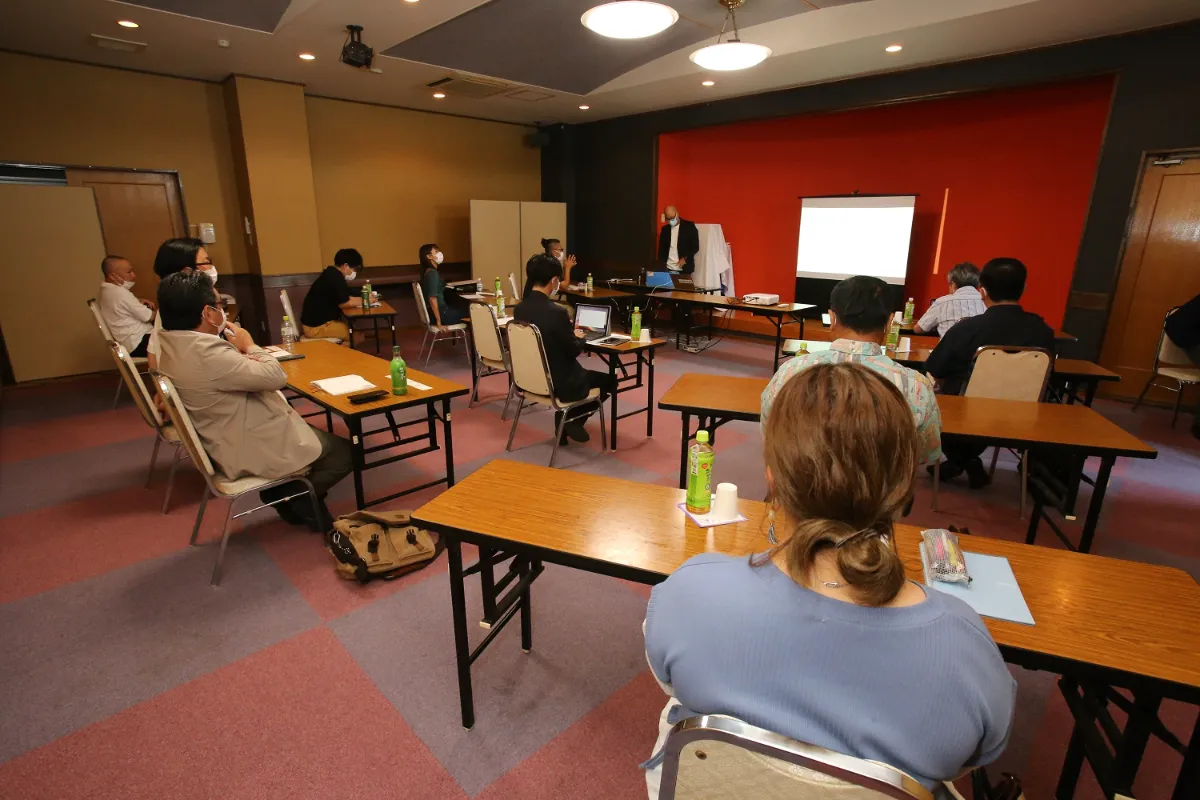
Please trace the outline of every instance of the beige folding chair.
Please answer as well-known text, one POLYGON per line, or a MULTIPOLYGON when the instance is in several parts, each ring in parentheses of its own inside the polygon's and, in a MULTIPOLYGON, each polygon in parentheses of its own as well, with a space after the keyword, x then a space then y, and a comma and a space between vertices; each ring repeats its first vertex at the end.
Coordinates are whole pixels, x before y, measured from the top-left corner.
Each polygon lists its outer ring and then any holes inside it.
POLYGON ((469 401, 469 407, 473 407, 478 400, 478 382, 484 377, 501 374, 508 375, 509 390, 501 416, 502 421, 507 418, 507 411, 513 395, 513 384, 509 371, 509 357, 500 334, 500 328, 495 309, 491 304, 475 302, 469 308, 471 323, 472 338, 474 343, 476 358, 473 366, 475 387, 469 401))
MULTIPOLYGON (((418 355, 419 362, 427 344, 429 348, 423 363, 427 365, 432 355, 434 345, 439 341, 449 340, 456 341, 461 338, 464 344, 467 344, 466 323, 460 323, 444 326, 446 331, 439 331, 431 319, 430 312, 423 290, 419 281, 415 281, 413 285, 415 298, 418 309, 419 317, 425 330, 425 334, 418 355)), ((469 358, 469 348, 464 347, 468 352, 469 358)))
POLYGON ((899 800, 932 800, 933 794, 906 773, 882 763, 856 758, 791 739, 725 715, 705 715, 682 720, 669 732, 664 747, 659 800, 826 800, 879 800, 884 797, 899 800))
POLYGON ((519 302, 522 298, 522 293, 521 291, 514 273, 510 272, 508 276, 512 292, 512 297, 514 302, 519 302))
POLYGON ((149 391, 138 374, 134 359, 129 356, 127 350, 119 343, 114 341, 110 343, 112 355, 124 384, 127 388, 144 420, 154 430, 156 435, 147 476, 146 488, 150 487, 156 466, 159 449, 163 441, 175 447, 161 513, 166 514, 168 509, 176 471, 180 460, 187 455, 177 431, 170 421, 165 419, 154 403, 149 391))
MULTIPOLYGON (((1040 402, 1044 397, 1054 361, 1053 354, 1042 348, 986 346, 976 350, 970 378, 963 392, 963 396, 1031 402, 1040 402)), ((1028 487, 1028 451, 1020 453, 1021 478, 1019 515, 1023 517, 1027 503, 1028 487)), ((937 510, 940 469, 934 469, 933 509, 937 510)), ((988 474, 994 475, 1000 448, 995 447, 988 474)))
POLYGON ((343 340, 337 337, 318 337, 315 339, 303 335, 303 327, 299 319, 295 314, 291 304, 289 295, 286 289, 280 289, 280 299, 285 315, 287 315, 300 341, 325 341, 337 344, 342 344, 343 340))
POLYGON ((186 409, 180 400, 171 381, 166 376, 158 375, 156 379, 159 391, 163 398, 171 421, 194 464, 204 477, 206 484, 189 543, 194 546, 210 494, 230 501, 220 541, 218 553, 211 581, 213 586, 219 585, 223 560, 233 520, 271 506, 308 494, 313 504, 314 518, 321 519, 321 513, 316 494, 308 477, 309 467, 278 479, 268 479, 255 476, 247 476, 232 480, 218 473, 205 450, 186 409), (232 514, 237 501, 246 494, 266 489, 298 480, 305 485, 304 490, 255 507, 237 514, 232 514))
POLYGON ((1185 386, 1200 384, 1200 368, 1195 367, 1186 353, 1171 341, 1165 330, 1166 320, 1179 309, 1171 309, 1165 316, 1153 365, 1151 375, 1132 407, 1135 412, 1151 386, 1156 385, 1165 390, 1175 392, 1176 396, 1171 423, 1171 428, 1175 426, 1185 386), (1165 378, 1175 382, 1175 387, 1157 384, 1158 378, 1165 378))
MULTIPOLYGON (((507 325, 509 341, 509 356, 514 387, 513 391, 518 403, 506 449, 510 451, 520 417, 526 402, 547 406, 561 413, 556 428, 549 466, 553 467, 554 461, 565 424, 576 419, 585 417, 591 412, 571 413, 593 403, 600 404, 600 389, 592 389, 586 397, 578 401, 566 402, 559 401, 554 394, 553 384, 540 332, 535 326, 514 320, 507 325)), ((602 404, 598 412, 601 434, 601 452, 605 452, 607 440, 604 411, 602 404)))
MULTIPOLYGON (((93 298, 86 302, 105 341, 112 344, 115 340, 100 311, 97 301, 93 298)), ((130 356, 130 360, 137 372, 145 372, 149 361, 144 356, 134 357, 130 356)), ((123 377, 119 377, 112 407, 115 409, 119 403, 121 391, 125 384, 123 377)))

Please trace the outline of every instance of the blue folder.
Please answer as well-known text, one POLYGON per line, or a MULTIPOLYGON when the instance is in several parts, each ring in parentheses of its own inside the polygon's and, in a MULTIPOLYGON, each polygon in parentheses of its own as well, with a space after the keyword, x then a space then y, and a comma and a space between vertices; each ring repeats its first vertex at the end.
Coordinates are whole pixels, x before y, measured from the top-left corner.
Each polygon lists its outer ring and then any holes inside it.
POLYGON ((982 616, 1030 625, 1036 625, 1007 558, 968 552, 964 552, 967 568, 972 580, 967 584, 937 581, 930 577, 925 545, 921 543, 920 547, 925 577, 925 584, 929 587, 961 599, 982 616))

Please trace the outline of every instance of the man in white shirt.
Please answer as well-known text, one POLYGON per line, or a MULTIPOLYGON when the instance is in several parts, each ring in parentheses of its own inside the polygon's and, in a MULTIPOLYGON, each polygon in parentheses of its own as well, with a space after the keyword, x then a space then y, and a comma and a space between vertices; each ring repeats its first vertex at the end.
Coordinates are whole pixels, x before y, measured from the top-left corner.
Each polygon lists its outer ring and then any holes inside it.
POLYGON ((965 262, 954 266, 947 275, 947 281, 952 294, 935 299, 930 308, 915 325, 913 330, 914 334, 923 335, 935 333, 940 337, 944 335, 953 325, 962 319, 983 314, 986 310, 979 288, 980 282, 980 271, 973 263, 965 262))
POLYGON ((131 356, 146 356, 156 308, 152 301, 138 298, 131 291, 135 284, 136 273, 128 260, 120 256, 108 255, 102 261, 102 270, 104 277, 97 299, 101 315, 115 340, 123 346, 131 356))

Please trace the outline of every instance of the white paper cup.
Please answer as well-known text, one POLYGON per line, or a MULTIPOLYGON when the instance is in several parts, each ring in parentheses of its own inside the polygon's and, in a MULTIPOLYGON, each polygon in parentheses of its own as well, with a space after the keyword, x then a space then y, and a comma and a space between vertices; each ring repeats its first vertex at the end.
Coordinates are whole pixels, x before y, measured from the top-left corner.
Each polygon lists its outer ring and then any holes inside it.
POLYGON ((736 485, 731 483, 719 483, 714 494, 711 514, 718 519, 732 519, 738 515, 738 489, 736 485))
POLYGON ((642 328, 640 332, 640 336, 639 341, 648 343, 651 339, 651 334, 650 330, 646 328, 642 328))

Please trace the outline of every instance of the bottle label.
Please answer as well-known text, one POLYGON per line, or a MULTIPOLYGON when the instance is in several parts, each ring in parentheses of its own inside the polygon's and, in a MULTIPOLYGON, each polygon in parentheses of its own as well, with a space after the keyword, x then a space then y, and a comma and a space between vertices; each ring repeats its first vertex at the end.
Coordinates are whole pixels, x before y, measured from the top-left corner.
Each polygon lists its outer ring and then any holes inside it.
POLYGON ((689 510, 699 513, 707 513, 711 504, 711 477, 713 458, 713 452, 709 450, 701 451, 695 448, 690 451, 686 498, 686 505, 689 510))
POLYGON ((403 361, 395 360, 391 366, 392 390, 393 395, 407 395, 407 386, 406 365, 403 361))

